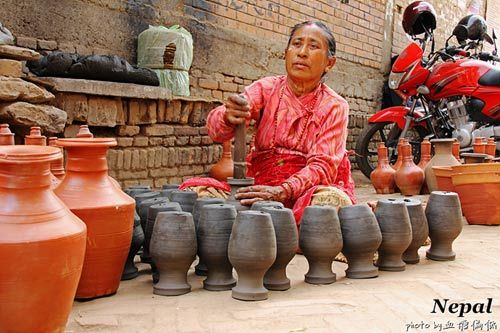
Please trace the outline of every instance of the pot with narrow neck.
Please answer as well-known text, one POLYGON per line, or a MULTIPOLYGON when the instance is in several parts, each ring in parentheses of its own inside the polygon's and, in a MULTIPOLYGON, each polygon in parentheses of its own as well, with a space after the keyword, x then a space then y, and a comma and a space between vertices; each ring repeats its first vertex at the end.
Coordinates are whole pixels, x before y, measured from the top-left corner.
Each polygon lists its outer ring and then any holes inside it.
POLYGON ((433 157, 426 166, 424 170, 425 176, 425 180, 427 187, 430 192, 438 190, 436 177, 432 168, 434 166, 452 166, 460 164, 452 154, 452 145, 455 139, 434 139, 430 141, 434 146, 435 153, 433 157))

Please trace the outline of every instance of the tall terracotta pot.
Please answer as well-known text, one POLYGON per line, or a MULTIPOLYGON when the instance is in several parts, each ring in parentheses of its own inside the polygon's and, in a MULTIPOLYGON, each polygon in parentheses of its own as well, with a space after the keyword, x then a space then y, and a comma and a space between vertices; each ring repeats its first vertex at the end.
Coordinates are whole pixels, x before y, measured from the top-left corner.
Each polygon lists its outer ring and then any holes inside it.
POLYGON ((108 168, 106 156, 109 147, 116 145, 116 140, 111 138, 77 138, 73 139, 57 139, 57 145, 64 148, 67 154, 66 175, 58 187, 54 190, 57 196, 79 217, 87 224, 87 247, 83 269, 76 295, 77 299, 86 299, 113 294, 117 291, 123 269, 130 247, 133 229, 135 204, 133 199, 127 195, 114 185, 107 173, 108 168))
POLYGON ((221 159, 214 165, 210 171, 210 176, 218 180, 222 181, 226 181, 228 177, 233 177, 233 163, 231 151, 231 141, 230 140, 223 142, 223 151, 221 159))
POLYGON ((434 145, 435 153, 433 157, 426 166, 424 170, 425 176, 425 181, 430 192, 438 190, 436 178, 434 172, 432 168, 434 166, 452 166, 460 164, 452 154, 452 146, 454 139, 434 139, 430 141, 434 145))
POLYGON ((50 187, 50 163, 61 157, 60 149, 50 147, 15 146, 2 146, 0 150, 0 237, 0 312, 0 332, 64 332, 67 319, 69 315, 82 269, 86 243, 86 225, 68 209, 54 194, 50 187))
POLYGON ((370 179, 374 188, 378 194, 390 194, 395 192, 396 185, 394 177, 395 175, 395 171, 390 165, 388 159, 388 154, 387 149, 383 143, 380 143, 377 148, 378 152, 378 163, 377 167, 370 175, 370 179))
POLYGON ((419 194, 424 180, 424 171, 415 164, 411 152, 411 148, 410 144, 406 143, 402 146, 403 162, 399 169, 395 172, 395 180, 397 187, 401 190, 401 194, 409 196, 419 194))
POLYGON ((10 131, 9 126, 8 124, 0 124, 0 145, 13 145, 15 144, 14 139, 14 134, 10 131))

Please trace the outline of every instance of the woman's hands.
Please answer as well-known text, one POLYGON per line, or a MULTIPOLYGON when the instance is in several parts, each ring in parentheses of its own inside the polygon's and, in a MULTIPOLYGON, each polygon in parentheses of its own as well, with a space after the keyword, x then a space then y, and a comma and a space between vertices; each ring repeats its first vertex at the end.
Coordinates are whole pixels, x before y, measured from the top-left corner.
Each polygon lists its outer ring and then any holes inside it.
POLYGON ((242 188, 238 190, 235 196, 236 199, 239 200, 242 205, 251 205, 255 202, 265 200, 272 201, 276 201, 283 202, 287 200, 287 194, 283 187, 281 186, 254 185, 242 188))
POLYGON ((228 125, 233 126, 238 125, 244 123, 246 119, 250 117, 250 108, 246 99, 241 95, 231 95, 228 99, 225 104, 226 109, 224 115, 224 120, 228 125))

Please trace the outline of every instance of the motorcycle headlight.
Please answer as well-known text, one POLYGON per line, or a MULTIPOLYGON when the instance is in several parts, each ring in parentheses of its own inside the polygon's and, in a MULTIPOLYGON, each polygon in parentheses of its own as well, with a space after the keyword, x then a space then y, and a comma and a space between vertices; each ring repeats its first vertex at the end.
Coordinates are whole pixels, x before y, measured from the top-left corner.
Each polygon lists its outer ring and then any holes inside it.
POLYGON ((407 72, 396 73, 391 71, 389 78, 388 84, 389 88, 393 89, 394 90, 398 88, 402 80, 406 73, 407 72))

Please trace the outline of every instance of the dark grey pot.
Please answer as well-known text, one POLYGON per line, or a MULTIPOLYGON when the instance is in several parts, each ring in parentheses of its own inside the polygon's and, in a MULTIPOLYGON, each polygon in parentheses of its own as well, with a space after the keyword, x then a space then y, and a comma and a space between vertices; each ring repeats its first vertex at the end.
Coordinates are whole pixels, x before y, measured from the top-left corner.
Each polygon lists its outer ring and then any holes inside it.
POLYGON ((283 203, 276 201, 258 201, 253 203, 250 209, 253 210, 261 210, 266 207, 279 207, 284 208, 284 207, 283 203))
POLYGON ((143 244, 144 242, 144 234, 140 223, 140 219, 137 213, 138 212, 134 212, 134 228, 129 253, 127 257, 122 275, 121 280, 128 280, 133 279, 139 275, 138 270, 134 263, 134 259, 137 253, 143 244))
POLYGON ((401 200, 406 205, 410 219, 412 232, 412 240, 409 246, 403 254, 403 261, 407 264, 417 264, 420 260, 418 252, 419 248, 423 245, 427 238, 429 233, 428 223, 425 214, 424 210, 420 201, 415 199, 406 198, 401 200))
POLYGON ((181 206, 182 210, 185 212, 193 213, 193 211, 194 205, 198 197, 197 193, 193 191, 175 190, 170 193, 170 201, 174 202, 178 202, 181 206))
POLYGON ((142 254, 141 255, 141 262, 151 264, 151 258, 149 254, 149 242, 150 238, 147 234, 147 224, 149 207, 164 202, 168 202, 169 199, 158 196, 152 198, 144 200, 139 203, 139 208, 138 212, 141 222, 141 226, 145 234, 145 241, 142 254))

